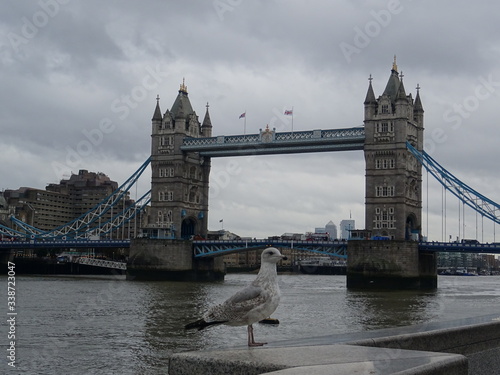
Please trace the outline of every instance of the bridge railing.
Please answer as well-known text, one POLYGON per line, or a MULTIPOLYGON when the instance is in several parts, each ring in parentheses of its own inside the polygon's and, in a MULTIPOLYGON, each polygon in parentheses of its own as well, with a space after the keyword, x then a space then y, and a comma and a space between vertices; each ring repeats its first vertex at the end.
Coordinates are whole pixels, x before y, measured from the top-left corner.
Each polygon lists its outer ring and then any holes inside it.
POLYGON ((127 266, 125 262, 112 261, 93 258, 86 258, 80 257, 82 258, 78 258, 78 262, 76 263, 87 265, 99 267, 117 269, 122 270, 126 270, 127 266))
POLYGON ((340 258, 347 258, 347 241, 318 241, 296 240, 269 240, 255 239, 253 240, 203 240, 193 241, 193 251, 195 257, 209 257, 216 256, 268 247, 269 246, 284 247, 296 250, 313 252, 319 254, 339 257, 340 258))

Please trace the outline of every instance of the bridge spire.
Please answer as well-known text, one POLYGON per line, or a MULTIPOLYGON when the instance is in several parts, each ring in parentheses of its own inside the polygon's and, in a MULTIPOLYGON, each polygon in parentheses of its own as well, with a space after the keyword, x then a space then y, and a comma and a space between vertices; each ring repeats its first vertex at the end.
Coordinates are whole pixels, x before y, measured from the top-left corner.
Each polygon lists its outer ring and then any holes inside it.
POLYGON ((417 88, 417 93, 414 104, 414 113, 416 113, 420 115, 424 112, 419 93, 421 88, 419 84, 417 84, 416 90, 417 88))
POLYGON ((158 94, 156 99, 157 103, 156 106, 152 120, 153 121, 160 121, 162 120, 161 109, 160 111, 159 100, 160 98, 158 94))
POLYGON ((187 87, 185 84, 185 79, 183 76, 183 80, 181 85, 180 86, 179 93, 183 93, 188 94, 187 87))
POLYGON ((369 85, 368 89, 364 103, 365 105, 368 104, 375 104, 377 103, 376 100, 372 85, 372 81, 373 79, 371 73, 368 79, 369 81, 369 85))
POLYGON ((206 111, 204 119, 202 125, 202 132, 205 137, 211 137, 212 135, 212 126, 210 117, 209 112, 209 104, 207 101, 206 107, 206 111))
POLYGON ((396 72, 398 71, 396 60, 396 55, 394 55, 394 59, 392 67, 392 70, 396 72))

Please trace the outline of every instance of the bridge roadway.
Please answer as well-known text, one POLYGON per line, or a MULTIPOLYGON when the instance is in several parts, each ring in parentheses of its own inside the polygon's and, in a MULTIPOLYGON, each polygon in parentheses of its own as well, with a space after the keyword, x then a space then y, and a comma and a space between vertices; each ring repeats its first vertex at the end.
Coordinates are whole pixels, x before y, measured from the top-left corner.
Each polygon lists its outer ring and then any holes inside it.
MULTIPOLYGON (((193 241, 194 257, 204 257, 217 256, 235 252, 263 248, 270 246, 285 247, 300 250, 313 252, 324 255, 335 256, 346 259, 347 257, 347 245, 348 241, 304 241, 264 240, 239 240, 213 241, 207 240, 193 241)), ((433 252, 448 252, 500 254, 500 243, 474 243, 439 242, 431 241, 419 243, 419 250, 433 252)))
MULTIPOLYGON (((283 247, 312 252, 324 255, 336 256, 342 258, 347 258, 347 241, 336 240, 334 241, 307 241, 255 239, 253 240, 199 240, 193 241, 193 251, 194 257, 212 257, 242 251, 264 248, 270 246, 283 247)), ((41 241, 37 240, 23 241, 0 241, 0 250, 19 249, 48 248, 126 248, 130 247, 130 240, 63 240, 41 241)), ((500 254, 500 243, 466 243, 429 241, 419 243, 419 251, 442 252, 480 253, 500 254)))

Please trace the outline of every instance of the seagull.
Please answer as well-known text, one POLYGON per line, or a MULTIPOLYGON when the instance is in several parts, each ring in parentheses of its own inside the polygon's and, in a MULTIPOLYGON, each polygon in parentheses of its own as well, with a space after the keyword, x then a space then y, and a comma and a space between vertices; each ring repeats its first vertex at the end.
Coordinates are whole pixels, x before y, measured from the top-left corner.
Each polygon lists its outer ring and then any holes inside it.
POLYGON ((255 280, 243 289, 238 292, 221 304, 213 306, 205 313, 201 319, 186 325, 184 329, 196 329, 201 330, 207 327, 224 324, 231 326, 240 326, 247 325, 248 341, 248 347, 262 346, 268 343, 255 343, 252 324, 270 316, 277 309, 280 298, 280 292, 277 277, 276 264, 281 260, 288 259, 280 253, 279 250, 273 247, 269 247, 261 253, 261 267, 255 280))

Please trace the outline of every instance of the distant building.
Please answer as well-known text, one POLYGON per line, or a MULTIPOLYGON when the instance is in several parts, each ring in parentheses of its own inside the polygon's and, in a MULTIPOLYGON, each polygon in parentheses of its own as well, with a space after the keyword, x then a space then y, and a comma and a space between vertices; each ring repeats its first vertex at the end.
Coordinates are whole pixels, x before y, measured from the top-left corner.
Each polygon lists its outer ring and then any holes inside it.
POLYGON ((9 224, 7 222, 10 215, 9 205, 8 204, 4 196, 3 197, 3 192, 0 192, 0 224, 6 226, 9 224))
POLYGON ((301 240, 305 240, 305 235, 301 233, 283 233, 281 237, 281 239, 286 240, 292 240, 296 241, 301 240))
MULTIPOLYGON (((61 180, 59 184, 49 184, 45 190, 27 187, 22 187, 15 190, 4 190, 3 198, 10 211, 15 217, 32 226, 45 231, 52 230, 77 218, 89 211, 118 189, 118 184, 103 173, 97 173, 80 170, 78 174, 74 174, 68 179, 61 180)), ((117 204, 117 210, 107 212, 100 220, 104 223, 120 210, 133 204, 127 192, 117 204)), ((119 234, 120 237, 129 238, 134 228, 122 228, 119 234)))
POLYGON ((325 227, 326 231, 330 236, 331 241, 332 240, 337 239, 337 226, 331 221, 329 221, 326 225, 325 227))
POLYGON ((326 227, 316 227, 315 229, 315 233, 318 234, 328 234, 330 240, 336 239, 337 237, 337 228, 335 224, 331 221, 330 221, 324 226, 326 227))
POLYGON ((355 220, 349 219, 347 220, 342 220, 340 223, 340 239, 342 239, 346 240, 350 238, 350 230, 354 230, 355 228, 355 220))

